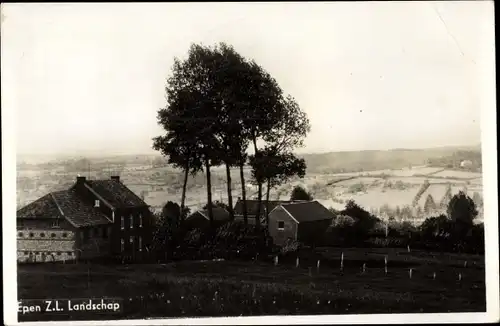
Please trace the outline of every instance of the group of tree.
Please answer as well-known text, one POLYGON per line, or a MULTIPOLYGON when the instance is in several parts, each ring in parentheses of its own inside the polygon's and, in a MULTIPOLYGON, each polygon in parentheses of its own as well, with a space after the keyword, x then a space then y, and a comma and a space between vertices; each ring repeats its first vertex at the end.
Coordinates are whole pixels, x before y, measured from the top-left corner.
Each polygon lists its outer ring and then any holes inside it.
MULTIPOLYGON (((231 46, 222 43, 212 47, 199 45, 191 45, 186 59, 182 60, 175 58, 171 76, 165 88, 167 104, 158 111, 157 120, 166 133, 153 139, 153 148, 166 156, 168 163, 185 171, 181 200, 180 211, 185 210, 186 185, 189 176, 204 171, 207 185, 207 208, 210 221, 213 226, 211 167, 225 165, 227 181, 227 201, 230 215, 234 218, 230 170, 234 167, 239 168, 241 183, 241 197, 246 204, 244 166, 249 164, 252 169, 252 183, 256 183, 258 190, 259 210, 256 217, 256 225, 260 224, 260 209, 263 195, 264 185, 267 185, 267 201, 271 189, 294 176, 304 176, 306 167, 305 161, 292 154, 293 149, 302 145, 303 139, 310 129, 309 122, 306 115, 292 97, 285 94, 276 81, 265 69, 252 60, 248 60, 236 52, 231 46)), ((243 207, 245 223, 247 221, 246 207, 243 207)))
POLYGON ((460 191, 451 198, 447 205, 445 213, 440 215, 427 218, 418 228, 408 222, 382 221, 372 213, 368 212, 352 200, 348 202, 344 210, 338 211, 326 237, 342 237, 352 245, 362 243, 368 239, 372 233, 384 236, 398 234, 410 241, 418 241, 422 245, 435 245, 439 244, 450 250, 465 250, 478 253, 484 251, 484 226, 474 222, 478 215, 477 204, 464 191, 460 191))

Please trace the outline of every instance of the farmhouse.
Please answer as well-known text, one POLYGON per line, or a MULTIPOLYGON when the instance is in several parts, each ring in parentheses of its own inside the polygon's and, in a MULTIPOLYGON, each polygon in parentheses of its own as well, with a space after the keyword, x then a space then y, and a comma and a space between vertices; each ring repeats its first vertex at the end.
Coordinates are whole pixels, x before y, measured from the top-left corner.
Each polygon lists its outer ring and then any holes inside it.
POLYGON ((285 203, 279 205, 272 210, 269 215, 269 224, 268 228, 270 236, 273 238, 275 244, 279 245, 283 245, 290 240, 294 240, 309 245, 314 244, 316 239, 326 230, 331 223, 334 217, 333 213, 317 201, 285 203))
MULTIPOLYGON (((203 210, 199 210, 188 216, 185 221, 185 224, 188 229, 202 228, 206 228, 210 226, 210 221, 208 212, 207 208, 203 210)), ((225 208, 221 207, 213 207, 212 209, 214 221, 215 226, 217 227, 229 221, 230 219, 230 214, 225 208)))
POLYGON ((18 261, 61 261, 77 259, 87 259, 110 256, 119 256, 125 259, 138 260, 144 257, 144 253, 151 240, 151 215, 148 205, 123 184, 118 176, 114 176, 109 180, 88 180, 84 177, 77 177, 76 183, 67 190, 52 192, 25 206, 17 211, 17 253, 18 261))

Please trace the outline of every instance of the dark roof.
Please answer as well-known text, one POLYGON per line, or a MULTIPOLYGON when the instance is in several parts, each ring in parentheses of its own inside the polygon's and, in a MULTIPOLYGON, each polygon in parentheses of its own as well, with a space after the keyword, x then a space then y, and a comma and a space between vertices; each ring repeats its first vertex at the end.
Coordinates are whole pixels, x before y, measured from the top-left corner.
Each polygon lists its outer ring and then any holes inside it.
POLYGON ((107 224, 111 222, 106 216, 89 204, 87 204, 80 199, 74 189, 69 189, 50 193, 31 203, 17 211, 17 218, 64 218, 75 227, 82 227, 87 226, 107 224))
MULTIPOLYGON (((224 221, 229 219, 230 215, 228 211, 224 208, 220 207, 213 207, 213 215, 214 221, 224 221)), ((201 210, 197 211, 197 212, 208 220, 209 218, 208 210, 206 208, 205 210, 201 210)))
POLYGON ((57 204, 61 209, 63 211, 64 215, 69 222, 76 227, 80 227, 96 225, 100 225, 112 223, 113 222, 97 209, 90 204, 87 204, 82 201, 74 189, 64 191, 54 192, 53 195, 57 204))
POLYGON ((58 208, 53 199, 52 195, 50 193, 21 208, 17 212, 17 218, 58 218, 62 217, 60 212, 58 208))
POLYGON ((89 186, 99 195, 111 205, 115 207, 148 206, 145 202, 121 182, 117 180, 87 180, 86 183, 89 186))
MULTIPOLYGON (((258 200, 246 200, 247 211, 247 215, 250 216, 255 215, 257 214, 258 204, 258 200)), ((235 205, 234 210, 235 214, 238 215, 243 215, 243 200, 239 199, 238 200, 235 205)), ((269 204, 269 212, 270 212, 276 207, 281 204, 286 203, 291 203, 291 201, 271 201, 270 199, 269 204)), ((266 201, 262 199, 260 214, 264 214, 266 207, 266 201)))
POLYGON ((334 215, 325 207, 317 201, 310 201, 308 202, 300 202, 285 204, 281 205, 292 217, 300 223, 305 222, 324 220, 330 220, 334 218, 334 215))

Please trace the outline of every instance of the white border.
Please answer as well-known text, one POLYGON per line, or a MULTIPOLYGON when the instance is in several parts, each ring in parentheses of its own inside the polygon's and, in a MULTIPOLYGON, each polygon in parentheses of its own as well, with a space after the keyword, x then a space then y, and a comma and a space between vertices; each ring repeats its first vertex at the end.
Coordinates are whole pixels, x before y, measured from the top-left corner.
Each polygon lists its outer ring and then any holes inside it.
MULTIPOLYGON (((303 316, 276 316, 212 318, 162 319, 147 320, 56 322, 25 322, 21 325, 155 325, 174 324, 178 325, 227 324, 239 325, 256 324, 343 324, 379 323, 388 324, 405 323, 409 324, 420 323, 461 323, 494 322, 499 320, 499 302, 498 227, 498 200, 496 140, 496 100, 495 65, 494 23, 493 2, 489 1, 490 16, 485 18, 484 24, 488 26, 482 36, 484 41, 483 46, 490 51, 484 51, 483 56, 477 64, 482 72, 480 86, 481 92, 481 116, 484 194, 485 214, 487 305, 487 313, 420 314, 345 315, 303 316)), ((17 289, 16 251, 9 249, 16 246, 15 230, 16 200, 16 140, 16 118, 15 114, 16 102, 16 63, 19 59, 2 46, 1 50, 2 112, 2 199, 3 203, 2 208, 3 251, 4 293, 4 324, 9 325, 17 325, 16 303, 17 289)), ((2 43, 9 38, 2 30, 2 43)))

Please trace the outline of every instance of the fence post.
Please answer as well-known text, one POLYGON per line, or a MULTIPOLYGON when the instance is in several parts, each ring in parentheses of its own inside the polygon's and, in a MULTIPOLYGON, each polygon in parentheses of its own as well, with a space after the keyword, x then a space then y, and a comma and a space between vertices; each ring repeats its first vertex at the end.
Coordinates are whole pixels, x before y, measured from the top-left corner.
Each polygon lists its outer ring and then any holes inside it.
POLYGON ((340 266, 341 271, 343 270, 344 264, 344 255, 342 251, 341 255, 341 259, 340 266))
POLYGON ((433 280, 437 279, 436 278, 436 272, 434 272, 433 275, 433 280))
POLYGON ((388 272, 387 265, 387 254, 384 258, 385 268, 384 267, 385 271, 386 276, 388 272))
POLYGON ((278 256, 275 256, 274 263, 275 266, 279 265, 278 264, 278 256))
POLYGON ((412 274, 413 270, 411 267, 409 270, 409 278, 411 279, 412 278, 412 274))
POLYGON ((296 260, 296 268, 300 267, 299 266, 299 257, 297 257, 296 260))
POLYGON ((320 265, 320 260, 317 260, 317 270, 319 273, 320 265))
POLYGON ((363 263, 363 269, 362 273, 364 274, 366 270, 366 263, 363 263))

